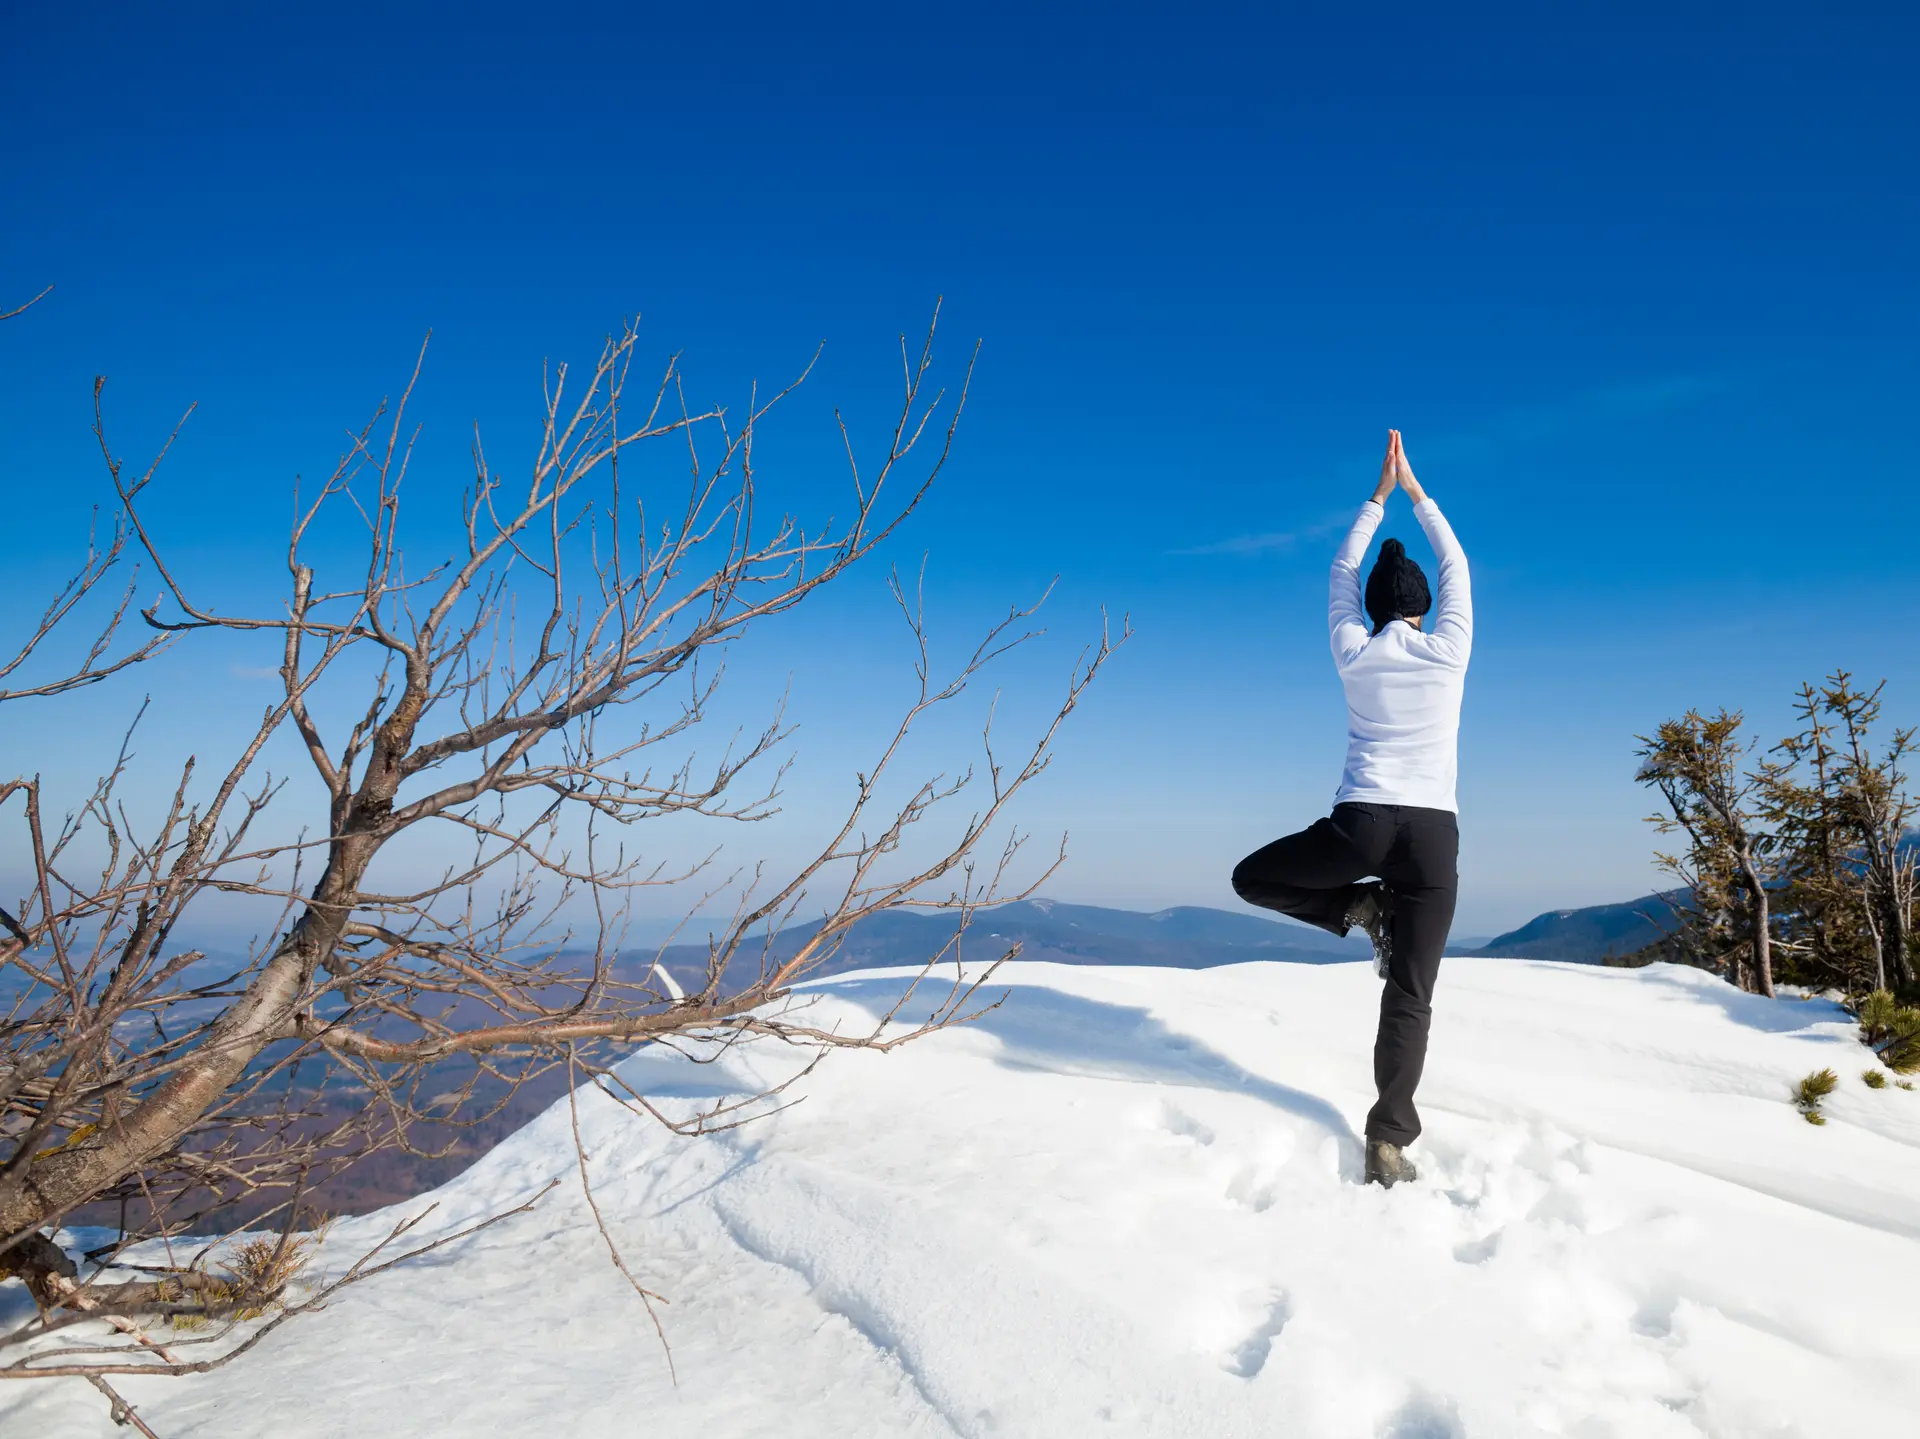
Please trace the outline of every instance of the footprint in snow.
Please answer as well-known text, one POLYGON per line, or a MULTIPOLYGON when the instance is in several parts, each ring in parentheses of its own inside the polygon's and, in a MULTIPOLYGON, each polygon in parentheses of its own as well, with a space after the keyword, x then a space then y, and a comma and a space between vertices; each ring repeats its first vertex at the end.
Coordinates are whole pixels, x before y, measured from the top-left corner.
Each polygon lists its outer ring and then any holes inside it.
POLYGON ((1263 1213, 1272 1206, 1278 1195, 1277 1176, 1266 1166, 1243 1165, 1236 1170, 1225 1191, 1226 1197, 1231 1204, 1255 1213, 1263 1213))
POLYGON ((1454 1247, 1453 1254, 1456 1261, 1464 1265, 1477 1265, 1485 1263, 1497 1252, 1504 1230, 1497 1229, 1485 1236, 1460 1243, 1454 1247))
POLYGON ((1589 1234, 1603 1233, 1619 1221, 1606 1205, 1595 1205, 1591 1182, 1592 1160, 1586 1142, 1546 1125, 1511 1131, 1484 1142, 1472 1153, 1438 1154, 1434 1177, 1442 1195, 1456 1208, 1473 1244, 1512 1221, 1558 1225, 1589 1234))
POLYGON ((1679 1302, 1678 1293, 1663 1292, 1644 1295, 1630 1320, 1630 1328, 1634 1333, 1650 1339, 1663 1340, 1673 1337, 1675 1320, 1679 1302))
POLYGON ((1453 1400, 1417 1391, 1388 1418, 1378 1433, 1377 1439, 1465 1439, 1465 1431, 1453 1400))
POLYGON ((1171 1104, 1162 1103, 1157 1118, 1158 1127, 1168 1133, 1189 1139, 1201 1146, 1212 1145, 1216 1136, 1212 1128, 1171 1104))
POLYGON ((1262 1371, 1269 1359, 1274 1341, 1280 1336, 1292 1316, 1290 1297, 1283 1291, 1274 1291, 1264 1298, 1259 1320, 1237 1345, 1222 1357, 1222 1367, 1243 1378, 1251 1379, 1262 1371))

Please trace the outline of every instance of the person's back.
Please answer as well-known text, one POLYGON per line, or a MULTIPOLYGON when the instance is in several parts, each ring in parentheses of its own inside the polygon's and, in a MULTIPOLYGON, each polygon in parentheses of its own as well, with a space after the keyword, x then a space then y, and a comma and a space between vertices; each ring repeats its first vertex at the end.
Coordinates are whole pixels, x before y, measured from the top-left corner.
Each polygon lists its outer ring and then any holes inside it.
POLYGON ((1348 704, 1349 738, 1346 767, 1335 802, 1394 804, 1456 811, 1457 733, 1472 638, 1471 594, 1465 555, 1437 504, 1422 494, 1414 510, 1439 560, 1439 595, 1430 631, 1419 628, 1426 598, 1424 578, 1396 540, 1386 541, 1364 600, 1358 567, 1385 512, 1379 500, 1368 501, 1335 556, 1329 578, 1329 640, 1348 704), (1367 610, 1389 616, 1369 626, 1367 610))

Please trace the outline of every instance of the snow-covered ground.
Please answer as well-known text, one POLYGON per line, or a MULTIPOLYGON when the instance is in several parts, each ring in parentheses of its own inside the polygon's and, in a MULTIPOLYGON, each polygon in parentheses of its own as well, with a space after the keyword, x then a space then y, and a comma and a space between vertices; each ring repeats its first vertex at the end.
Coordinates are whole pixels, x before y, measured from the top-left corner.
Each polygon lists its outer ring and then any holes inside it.
MULTIPOLYGON (((590 1094, 581 1112, 598 1197, 639 1279, 664 1295, 678 1386, 636 1298, 610 1265, 582 1204, 564 1102, 441 1191, 430 1227, 468 1222, 563 1178, 537 1209, 350 1290, 229 1368, 193 1380, 125 1381, 125 1392, 165 1439, 239 1435, 868 1436, 1519 1436, 1857 1436, 1906 1432, 1920 1403, 1920 1094, 1862 1085, 1867 1059, 1844 1015, 1826 1002, 1760 1001, 1689 969, 1610 970, 1507 960, 1448 960, 1442 972, 1416 1185, 1386 1191, 1357 1184, 1377 985, 1367 965, 1252 964, 1199 972, 1027 965, 1011 969, 1007 1004, 977 1025, 886 1054, 837 1054, 805 1081, 803 1103, 747 1130, 683 1141, 590 1094), (1843 1076, 1825 1127, 1808 1126, 1788 1103, 1792 1081, 1828 1065, 1843 1076)), ((113 1434, 102 1399, 79 1381, 0 1386, 0 1433, 113 1434)), ((636 1086, 684 1101, 747 1089, 778 1073, 773 1049, 714 1066, 644 1056, 629 1067, 636 1086)), ((867 973, 825 982, 817 1018, 853 1021, 890 1004, 901 977, 867 973)), ((338 1225, 320 1265, 342 1266, 392 1223, 394 1211, 338 1225)))

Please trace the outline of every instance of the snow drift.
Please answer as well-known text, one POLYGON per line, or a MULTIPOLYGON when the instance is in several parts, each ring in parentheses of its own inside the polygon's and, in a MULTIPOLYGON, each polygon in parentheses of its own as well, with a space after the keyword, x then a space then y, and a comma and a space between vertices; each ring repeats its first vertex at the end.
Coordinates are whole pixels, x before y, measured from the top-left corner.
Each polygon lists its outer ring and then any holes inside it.
MULTIPOLYGON (((538 1208, 343 1294, 230 1368, 190 1380, 124 1381, 126 1395, 166 1439, 244 1434, 802 1436, 1521 1436, 1843 1436, 1894 1431, 1920 1405, 1920 1094, 1861 1084, 1868 1058, 1844 1013, 1828 1003, 1757 999, 1690 969, 1609 970, 1522 961, 1450 959, 1444 966, 1423 1104, 1422 1182, 1388 1192, 1357 1184, 1377 982, 1366 965, 1249 964, 1205 971, 1014 965, 1006 1004, 975 1025, 889 1054, 836 1054, 803 1083, 803 1102, 749 1129, 678 1139, 593 1093, 580 1100, 596 1195, 638 1277, 665 1296, 677 1387, 637 1299, 609 1264, 581 1200, 565 1102, 441 1190, 429 1227, 453 1228, 565 1180, 538 1208), (1827 1065, 1843 1076, 1823 1129, 1805 1124, 1788 1102, 1794 1080, 1827 1065)), ((765 1047, 709 1066, 643 1055, 626 1072, 643 1091, 682 1106, 763 1086, 788 1059, 765 1047)), ((77 1380, 0 1391, 0 1429, 9 1434, 113 1434, 102 1400, 77 1380)), ((856 1023, 891 1004, 905 978, 885 971, 821 983, 817 1020, 856 1023)), ((335 1227, 319 1265, 342 1267, 421 1200, 335 1227)))

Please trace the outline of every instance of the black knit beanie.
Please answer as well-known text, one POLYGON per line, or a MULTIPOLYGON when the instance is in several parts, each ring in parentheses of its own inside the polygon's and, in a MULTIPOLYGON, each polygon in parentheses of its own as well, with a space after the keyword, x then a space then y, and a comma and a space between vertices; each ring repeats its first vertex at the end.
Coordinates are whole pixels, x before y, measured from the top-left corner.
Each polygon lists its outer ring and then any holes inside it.
POLYGON ((1431 607, 1431 597, 1426 577, 1418 564, 1406 555, 1403 544, 1398 539, 1388 539, 1383 544, 1365 587, 1365 605, 1377 636, 1394 619, 1411 618, 1425 615, 1431 607))

